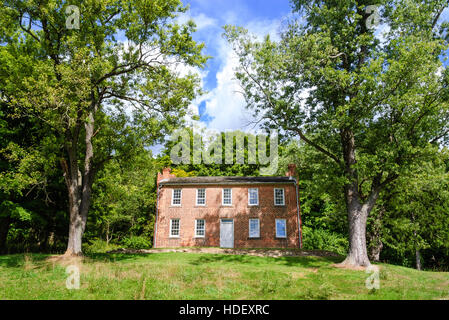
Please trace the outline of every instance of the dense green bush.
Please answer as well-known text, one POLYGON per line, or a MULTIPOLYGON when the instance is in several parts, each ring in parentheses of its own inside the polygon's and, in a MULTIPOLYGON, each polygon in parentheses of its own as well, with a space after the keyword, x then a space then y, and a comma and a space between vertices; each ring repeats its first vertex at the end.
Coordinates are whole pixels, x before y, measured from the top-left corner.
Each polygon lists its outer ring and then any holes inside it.
POLYGON ((322 229, 313 229, 303 225, 302 233, 303 231, 303 248, 307 250, 325 250, 337 253, 341 255, 346 255, 349 247, 347 238, 339 234, 335 233, 322 229))
POLYGON ((125 248, 130 249, 149 249, 151 246, 151 241, 145 237, 141 236, 130 236, 132 237, 127 237, 122 239, 121 243, 125 248))
POLYGON ((120 247, 119 245, 109 243, 109 244, 104 240, 96 238, 91 240, 87 243, 83 243, 83 252, 88 253, 106 253, 106 252, 114 250, 120 247))

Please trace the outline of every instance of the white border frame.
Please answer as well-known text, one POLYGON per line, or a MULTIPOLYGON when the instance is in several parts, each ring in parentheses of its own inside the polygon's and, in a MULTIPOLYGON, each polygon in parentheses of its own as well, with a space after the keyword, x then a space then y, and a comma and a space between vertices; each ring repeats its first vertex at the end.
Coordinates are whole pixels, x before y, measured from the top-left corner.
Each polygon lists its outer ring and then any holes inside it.
POLYGON ((198 206, 206 206, 207 200, 206 192, 207 194, 206 188, 197 188, 196 191, 196 198, 195 205, 198 206), (204 204, 199 204, 198 201, 198 191, 199 189, 203 189, 204 191, 204 204))
POLYGON ((232 188, 222 188, 222 206, 231 206, 233 205, 233 201, 232 188), (224 201, 224 191, 225 189, 229 189, 231 192, 231 203, 229 204, 225 204, 224 201))
POLYGON ((206 219, 195 219, 195 229, 194 238, 205 238, 206 232, 206 219), (200 220, 204 221, 204 235, 198 235, 197 232, 198 228, 197 230, 197 222, 200 220))
POLYGON ((180 222, 181 219, 179 218, 173 218, 175 219, 170 219, 169 232, 169 238, 180 238, 181 225, 180 222), (172 221, 174 220, 178 220, 178 231, 179 231, 178 235, 172 235, 172 221))
POLYGON ((175 206, 180 207, 182 203, 182 189, 180 188, 173 188, 172 191, 171 206, 175 206), (179 204, 175 204, 173 203, 174 197, 174 191, 176 190, 180 190, 180 202, 179 204))
POLYGON ((249 221, 248 238, 260 238, 260 219, 258 218, 250 218, 249 221), (258 222, 258 235, 256 236, 251 236, 251 220, 257 220, 258 222))
POLYGON ((248 206, 258 206, 259 204, 259 188, 248 188, 248 206), (250 190, 257 190, 257 203, 255 204, 251 204, 250 201, 250 190))
POLYGON ((285 189, 283 188, 274 188, 274 194, 273 192, 274 198, 274 206, 285 206, 285 189), (276 190, 283 190, 283 200, 282 204, 276 204, 276 190))
POLYGON ((287 237, 287 220, 285 219, 275 219, 275 237, 279 239, 286 239, 287 237), (284 221, 285 229, 285 235, 284 237, 280 236, 278 236, 277 222, 278 220, 283 221, 284 221))

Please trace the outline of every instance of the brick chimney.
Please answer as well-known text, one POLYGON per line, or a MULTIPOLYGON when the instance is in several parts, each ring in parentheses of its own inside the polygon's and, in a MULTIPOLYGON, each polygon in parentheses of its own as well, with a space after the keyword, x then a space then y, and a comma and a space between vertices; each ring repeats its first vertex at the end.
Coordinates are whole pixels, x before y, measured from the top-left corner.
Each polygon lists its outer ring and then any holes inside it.
POLYGON ((159 185, 160 181, 167 179, 173 178, 176 177, 174 174, 171 174, 171 169, 167 167, 162 170, 162 174, 159 172, 158 171, 157 178, 157 188, 159 185))
POLYGON ((288 164, 288 171, 286 172, 286 176, 295 178, 296 180, 297 176, 296 164, 288 164))

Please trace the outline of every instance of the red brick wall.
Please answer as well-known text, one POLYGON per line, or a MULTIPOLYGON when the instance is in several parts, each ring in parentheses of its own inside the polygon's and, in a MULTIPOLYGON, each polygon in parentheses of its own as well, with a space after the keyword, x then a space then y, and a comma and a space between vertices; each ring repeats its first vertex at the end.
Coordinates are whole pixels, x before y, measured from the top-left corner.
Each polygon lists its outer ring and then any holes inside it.
POLYGON ((220 219, 228 218, 234 220, 234 248, 261 248, 266 247, 273 248, 278 247, 299 248, 299 239, 297 207, 295 194, 296 190, 295 185, 291 184, 255 185, 201 186, 190 185, 186 186, 163 186, 159 195, 159 209, 157 223, 157 230, 155 238, 155 247, 205 246, 214 247, 220 247, 220 219), (249 239, 249 222, 250 218, 259 218, 260 228, 260 239, 249 239), (276 238, 275 219, 286 219, 287 227, 287 239, 276 238), (195 219, 206 219, 206 234, 204 238, 195 238, 195 219), (180 219, 180 238, 169 238, 170 219, 180 219), (259 188, 259 206, 248 206, 248 188, 259 188), (285 198, 285 206, 274 206, 274 188, 284 188, 285 198), (182 189, 181 207, 171 206, 172 188, 182 189), (196 188, 206 188, 206 206, 196 206, 196 188), (232 206, 222 206, 222 188, 232 188, 232 206))

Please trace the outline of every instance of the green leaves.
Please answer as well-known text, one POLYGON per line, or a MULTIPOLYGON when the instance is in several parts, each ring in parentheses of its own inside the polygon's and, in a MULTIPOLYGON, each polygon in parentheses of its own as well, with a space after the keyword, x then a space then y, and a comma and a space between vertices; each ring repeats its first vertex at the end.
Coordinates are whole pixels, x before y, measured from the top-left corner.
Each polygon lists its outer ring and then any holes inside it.
POLYGON ((293 20, 281 34, 281 40, 276 43, 266 40, 258 42, 242 28, 229 26, 225 27, 225 35, 232 45, 240 59, 240 67, 236 74, 244 89, 248 107, 254 110, 266 126, 282 128, 295 137, 300 130, 314 145, 343 160, 341 134, 343 130, 354 133, 356 152, 356 163, 350 165, 358 170, 359 182, 379 175, 406 173, 408 165, 427 160, 428 144, 448 134, 449 106, 444 79, 444 69, 440 57, 448 47, 448 43, 427 27, 443 6, 443 2, 432 3, 415 1, 400 2, 392 1, 367 2, 349 1, 294 1, 295 10, 302 12, 305 24, 293 20), (367 30, 365 8, 369 4, 379 5, 382 18, 390 26, 383 39, 376 38, 373 31, 367 30), (404 24, 398 25, 392 21, 400 16, 404 24))
MULTIPOLYGON (((194 74, 197 68, 202 68, 207 59, 201 52, 205 45, 194 42, 192 35, 196 28, 192 21, 182 24, 177 23, 176 16, 186 10, 180 0, 74 0, 69 4, 77 7, 80 13, 80 28, 68 28, 66 10, 69 3, 59 0, 40 1, 25 0, 21 1, 3 1, 0 26, 0 96, 12 118, 27 118, 38 123, 39 135, 40 141, 32 143, 17 143, 17 148, 8 146, 2 153, 11 165, 6 172, 0 171, 0 188, 12 190, 18 193, 37 184, 45 185, 47 175, 32 176, 36 171, 34 165, 43 164, 44 173, 46 166, 62 164, 64 171, 59 182, 66 181, 71 215, 81 214, 85 222, 91 199, 90 191, 96 174, 112 159, 130 160, 135 158, 147 148, 161 140, 177 126, 184 122, 189 103, 200 93, 198 77, 194 74), (194 72, 182 74, 175 67, 179 66, 194 72), (41 159, 47 159, 48 164, 41 163, 41 159)), ((125 185, 132 190, 120 190, 121 194, 136 194, 136 186, 129 182, 125 185)), ((130 201, 126 203, 133 207, 136 202, 130 201)))
MULTIPOLYGON (((345 200, 351 222, 372 210, 381 191, 396 179, 409 176, 414 168, 426 164, 439 150, 434 146, 449 137, 449 105, 446 69, 441 60, 447 57, 449 45, 444 34, 446 26, 438 21, 443 9, 448 6, 447 1, 394 1, 321 0, 311 1, 293 0, 294 10, 300 13, 301 17, 287 25, 280 35, 280 40, 275 43, 267 39, 258 42, 242 28, 226 26, 225 35, 239 57, 240 64, 236 74, 243 88, 248 108, 253 110, 258 122, 269 128, 282 129, 287 135, 300 138, 323 157, 317 159, 323 165, 330 165, 331 181, 338 182, 345 200), (378 5, 382 23, 377 32, 369 26, 370 13, 365 10, 371 5, 378 5)), ((362 265, 369 264, 365 251, 358 245, 351 249, 347 262, 362 265)), ((350 244, 365 243, 365 235, 359 236, 352 231, 350 244)), ((356 228, 365 228, 365 221, 359 221, 356 228)), ((314 188, 313 183, 306 187, 314 188)))
MULTIPOLYGON (((447 213, 449 208, 449 178, 444 161, 447 161, 447 150, 443 150, 438 157, 415 169, 405 178, 400 179, 383 194, 383 205, 386 210, 382 225, 383 233, 383 241, 387 247, 396 250, 395 257, 414 255, 416 249, 435 253, 435 257, 439 258, 437 251, 443 249, 447 251, 449 242, 449 236, 447 232, 449 225, 449 217, 447 213)), ((429 265, 436 261, 423 261, 429 265)))
POLYGON ((157 168, 150 152, 141 149, 136 155, 129 154, 127 158, 121 158, 120 161, 114 160, 105 165, 93 187, 94 195, 92 210, 89 222, 89 237, 100 237, 103 239, 116 241, 124 237, 128 238, 137 235, 143 235, 151 239, 153 229, 153 225, 156 203, 156 180, 157 168))
POLYGON ((13 219, 16 219, 22 222, 30 222, 32 219, 32 213, 19 205, 19 204, 14 203, 11 201, 3 201, 0 205, 0 218, 5 218, 3 217, 9 216, 13 219))

